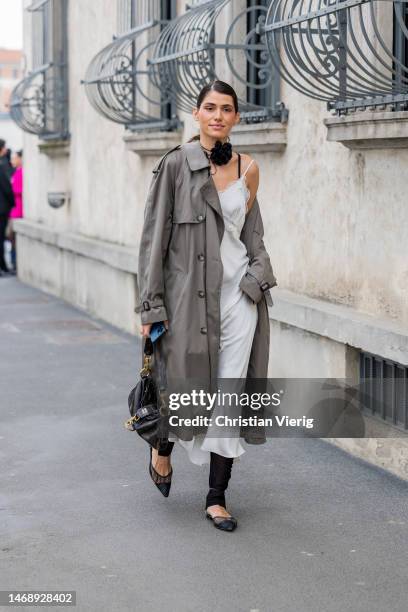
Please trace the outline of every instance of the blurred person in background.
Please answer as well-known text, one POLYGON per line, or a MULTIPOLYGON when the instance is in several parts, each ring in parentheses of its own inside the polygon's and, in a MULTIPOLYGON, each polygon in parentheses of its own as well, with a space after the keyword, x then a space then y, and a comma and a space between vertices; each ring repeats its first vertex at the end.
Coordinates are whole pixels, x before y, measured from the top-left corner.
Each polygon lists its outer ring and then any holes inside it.
POLYGON ((7 231, 7 237, 11 243, 11 263, 12 267, 11 272, 15 274, 17 269, 16 264, 16 243, 13 219, 19 218, 23 218, 23 151, 21 150, 14 153, 11 160, 14 172, 11 178, 11 184, 15 201, 15 205, 10 212, 7 231))
POLYGON ((9 275, 10 271, 7 266, 4 256, 4 251, 6 230, 10 213, 15 204, 15 201, 13 191, 10 180, 11 173, 9 167, 8 156, 7 158, 8 152, 5 141, 0 138, 0 277, 9 275))
POLYGON ((10 178, 14 171, 14 169, 11 163, 11 150, 6 147, 6 141, 0 138, 0 164, 5 170, 9 178, 10 178))

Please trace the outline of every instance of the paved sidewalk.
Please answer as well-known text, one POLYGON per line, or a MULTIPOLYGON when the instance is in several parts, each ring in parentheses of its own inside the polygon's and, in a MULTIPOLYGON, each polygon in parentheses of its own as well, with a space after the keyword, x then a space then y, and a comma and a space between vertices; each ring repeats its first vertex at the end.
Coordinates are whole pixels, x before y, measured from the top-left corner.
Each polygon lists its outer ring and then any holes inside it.
POLYGON ((205 519, 203 510, 209 469, 190 464, 183 448, 175 447, 173 487, 167 501, 154 487, 147 473, 148 447, 122 424, 128 415, 127 395, 135 380, 140 362, 140 341, 96 320, 60 300, 26 286, 13 277, 0 280, 0 457, 1 461, 0 532, 0 589, 77 590, 77 611, 117 612, 296 612, 406 612, 408 605, 408 485, 396 478, 318 439, 275 439, 262 446, 252 447, 234 467, 228 497, 230 509, 240 522, 233 534, 220 532, 205 519))

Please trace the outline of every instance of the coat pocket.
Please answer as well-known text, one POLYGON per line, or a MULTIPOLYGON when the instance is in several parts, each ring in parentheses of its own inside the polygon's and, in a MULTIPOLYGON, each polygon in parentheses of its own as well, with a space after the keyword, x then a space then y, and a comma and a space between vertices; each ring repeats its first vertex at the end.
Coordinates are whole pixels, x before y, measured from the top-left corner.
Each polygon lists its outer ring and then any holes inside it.
POLYGON ((201 223, 205 221, 206 213, 206 209, 205 202, 180 201, 176 201, 174 207, 172 214, 172 221, 174 224, 193 223, 201 223))

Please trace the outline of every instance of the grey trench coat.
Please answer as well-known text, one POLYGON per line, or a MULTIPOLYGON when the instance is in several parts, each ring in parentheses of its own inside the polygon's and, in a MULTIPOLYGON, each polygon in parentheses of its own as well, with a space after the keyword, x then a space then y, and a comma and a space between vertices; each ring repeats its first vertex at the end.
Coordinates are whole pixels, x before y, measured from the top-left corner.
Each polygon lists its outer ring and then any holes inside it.
MULTIPOLYGON (((169 319, 169 329, 155 344, 156 373, 164 390, 168 379, 198 379, 207 383, 206 388, 214 392, 217 388, 218 353, 220 342, 220 296, 223 273, 223 267, 220 255, 220 245, 224 230, 224 222, 217 190, 211 175, 209 162, 198 141, 194 141, 179 146, 167 152, 155 165, 146 204, 139 253, 138 282, 140 299, 135 312, 140 312, 142 325, 169 319)), ((263 240, 264 230, 258 199, 256 199, 247 214, 240 238, 245 245, 250 260, 247 272, 241 280, 240 287, 258 306, 258 320, 252 346, 248 370, 248 379, 263 379, 267 378, 270 335, 268 305, 273 305, 269 289, 277 284, 263 240)), ((247 431, 242 435, 248 443, 259 443, 264 441, 259 433, 247 431)), ((192 434, 186 434, 186 439, 190 439, 192 434)))

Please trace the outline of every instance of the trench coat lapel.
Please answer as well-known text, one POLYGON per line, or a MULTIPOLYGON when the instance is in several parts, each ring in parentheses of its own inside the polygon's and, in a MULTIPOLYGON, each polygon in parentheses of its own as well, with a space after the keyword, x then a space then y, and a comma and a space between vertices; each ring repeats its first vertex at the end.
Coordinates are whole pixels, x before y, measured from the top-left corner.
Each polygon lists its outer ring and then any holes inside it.
MULTIPOLYGON (((196 171, 206 169, 206 172, 200 173, 199 178, 201 185, 199 188, 204 198, 207 202, 223 221, 223 216, 221 206, 216 187, 211 175, 209 175, 210 164, 199 142, 194 140, 193 142, 184 144, 187 160, 191 170, 196 171)), ((218 222, 217 224, 220 234, 220 226, 218 222)))

